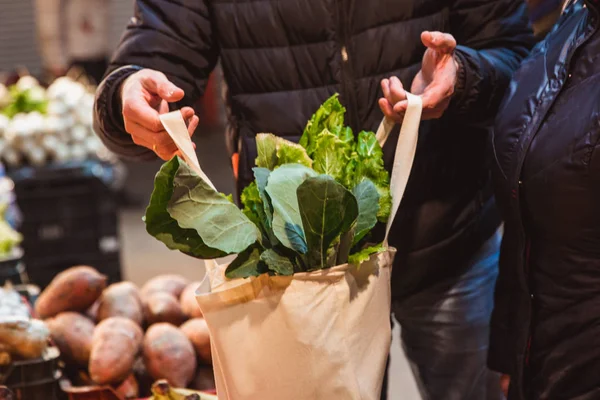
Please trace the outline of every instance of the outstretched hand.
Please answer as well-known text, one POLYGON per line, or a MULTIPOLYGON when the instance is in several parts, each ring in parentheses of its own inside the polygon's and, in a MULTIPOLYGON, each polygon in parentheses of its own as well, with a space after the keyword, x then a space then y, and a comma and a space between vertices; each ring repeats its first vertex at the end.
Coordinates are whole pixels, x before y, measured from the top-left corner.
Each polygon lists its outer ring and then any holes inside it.
MULTIPOLYGON (((454 58, 454 51, 456 47, 456 41, 452 35, 439 32, 423 32, 420 39, 427 48, 423 57, 421 69, 413 81, 410 93, 421 96, 423 103, 422 119, 436 119, 441 117, 449 105, 457 81, 458 71, 458 64, 454 58)), ((381 81, 384 98, 379 99, 379 105, 385 116, 399 123, 403 120, 408 104, 404 88, 397 76, 381 81)))

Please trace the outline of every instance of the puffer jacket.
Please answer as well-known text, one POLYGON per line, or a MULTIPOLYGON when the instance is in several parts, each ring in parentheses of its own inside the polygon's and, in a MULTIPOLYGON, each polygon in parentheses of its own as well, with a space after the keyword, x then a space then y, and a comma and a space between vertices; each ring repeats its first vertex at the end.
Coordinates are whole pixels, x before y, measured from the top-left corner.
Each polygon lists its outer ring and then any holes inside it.
POLYGON ((495 175, 498 202, 505 220, 505 231, 500 260, 500 272, 492 321, 489 364, 491 368, 512 375, 509 400, 575 399, 580 400, 600 399, 600 211, 600 26, 598 0, 570 5, 553 32, 533 50, 516 74, 498 115, 494 133, 495 175))
MULTIPOLYGON (((145 159, 154 155, 146 149, 136 146, 124 131, 118 95, 119 83, 136 68, 147 67, 161 71, 185 91, 187 104, 202 95, 209 73, 220 58, 229 92, 230 122, 239 136, 240 161, 238 187, 245 187, 253 178, 251 169, 256 155, 254 138, 257 133, 269 132, 297 141, 307 121, 325 99, 337 91, 348 112, 346 121, 355 131, 376 129, 383 116, 377 105, 381 78, 397 75, 408 88, 420 66, 425 49, 420 40, 422 30, 435 30, 452 33, 460 45, 455 53, 461 68, 454 100, 443 119, 423 123, 413 172, 392 235, 392 244, 399 247, 397 261, 403 268, 396 273, 394 292, 396 296, 408 295, 443 278, 459 275, 463 272, 448 263, 466 260, 499 225, 499 218, 491 211, 488 164, 489 127, 512 74, 532 45, 533 38, 528 25, 525 4, 520 0, 383 0, 359 1, 355 0, 137 0, 133 17, 113 58, 111 71, 99 89, 96 105, 96 130, 110 149, 124 156, 145 159)), ((398 132, 385 150, 387 165, 391 164, 398 132)))

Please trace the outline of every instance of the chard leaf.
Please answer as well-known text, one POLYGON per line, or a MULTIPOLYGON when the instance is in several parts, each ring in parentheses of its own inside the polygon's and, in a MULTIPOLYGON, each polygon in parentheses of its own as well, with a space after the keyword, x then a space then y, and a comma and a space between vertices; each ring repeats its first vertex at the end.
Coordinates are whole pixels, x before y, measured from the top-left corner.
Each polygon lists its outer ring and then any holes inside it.
POLYGON ((313 169, 319 173, 329 175, 339 182, 343 182, 346 170, 352 151, 351 143, 345 142, 337 136, 327 130, 323 130, 316 138, 314 155, 313 156, 314 162, 313 169))
POLYGON ((268 249, 262 253, 260 258, 266 265, 268 269, 279 275, 287 275, 285 276, 293 275, 294 271, 294 265, 288 257, 278 254, 274 249, 268 249))
POLYGON ((155 179, 153 192, 145 214, 145 222, 147 232, 163 243, 171 250, 178 250, 193 257, 205 259, 211 259, 224 256, 226 253, 215 248, 212 248, 205 244, 197 232, 192 229, 187 229, 180 227, 176 220, 172 218, 168 211, 168 205, 173 193, 174 180, 180 165, 181 160, 176 157, 165 163, 157 174, 155 179))
POLYGON ((307 153, 306 149, 298 144, 291 142, 281 138, 278 138, 277 147, 277 166, 288 164, 300 164, 310 168, 312 166, 313 162, 307 153))
POLYGON ((350 255, 348 262, 351 264, 358 266, 364 262, 370 259, 372 255, 386 250, 386 247, 381 244, 377 244, 379 245, 372 246, 365 248, 354 254, 350 255))
POLYGON ((297 188, 298 202, 308 248, 308 263, 309 269, 320 269, 328 267, 328 259, 331 255, 329 249, 339 238, 343 234, 349 231, 355 223, 358 215, 358 205, 354 195, 328 175, 321 175, 316 177, 309 178, 297 188))
POLYGON ((377 222, 377 216, 379 209, 379 194, 375 185, 370 179, 366 178, 353 189, 353 193, 357 200, 358 204, 359 214, 356 226, 356 233, 353 240, 353 244, 358 243, 364 236, 370 232, 377 222))
POLYGON ((181 227, 188 229, 194 229, 206 244, 227 254, 240 253, 261 239, 261 235, 257 226, 240 210, 223 195, 217 192, 201 178, 186 164, 181 162, 174 180, 173 194, 167 209, 172 218, 176 220, 181 227))
POLYGON ((257 167, 266 168, 272 171, 277 165, 277 145, 278 139, 275 135, 271 134, 257 134, 256 139, 257 153, 258 155, 255 162, 257 167))
POLYGON ((302 136, 300 140, 300 145, 306 149, 309 156, 311 157, 315 149, 317 135, 326 129, 333 133, 338 133, 343 129, 345 109, 339 101, 337 93, 324 102, 308 122, 305 128, 302 136))
POLYGON ((296 194, 297 189, 306 179, 318 175, 314 171, 302 165, 296 164, 287 164, 278 168, 271 173, 266 188, 266 192, 271 200, 273 211, 273 230, 276 237, 284 246, 301 254, 305 254, 307 250, 306 242, 296 194))
POLYGON ((225 276, 230 279, 246 278, 252 276, 258 276, 266 272, 266 267, 261 259, 261 254, 259 248, 255 246, 252 246, 242 252, 230 263, 225 272, 225 276))

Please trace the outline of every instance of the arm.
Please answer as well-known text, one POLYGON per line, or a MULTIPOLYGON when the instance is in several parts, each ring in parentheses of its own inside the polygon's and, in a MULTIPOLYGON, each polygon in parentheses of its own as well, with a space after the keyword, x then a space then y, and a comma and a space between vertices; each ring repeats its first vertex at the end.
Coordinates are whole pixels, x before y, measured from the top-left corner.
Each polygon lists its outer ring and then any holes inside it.
POLYGON ((525 3, 520 0, 455 0, 450 12, 450 33, 455 37, 458 44, 454 53, 455 59, 459 66, 455 92, 449 108, 454 115, 467 116, 471 122, 488 122, 493 119, 510 81, 512 75, 535 42, 529 26, 525 3))
MULTIPOLYGON (((139 159, 150 159, 154 157, 151 150, 137 145, 125 128, 122 114, 121 91, 124 81, 135 73, 146 68, 162 72, 168 80, 184 91, 185 95, 178 107, 184 104, 191 104, 202 95, 210 73, 215 66, 218 56, 218 49, 210 19, 208 0, 189 1, 183 0, 136 0, 135 12, 113 57, 108 74, 98 89, 96 98, 94 123, 96 131, 109 149, 122 156, 139 159)), ((161 93, 155 92, 157 96, 161 93)))

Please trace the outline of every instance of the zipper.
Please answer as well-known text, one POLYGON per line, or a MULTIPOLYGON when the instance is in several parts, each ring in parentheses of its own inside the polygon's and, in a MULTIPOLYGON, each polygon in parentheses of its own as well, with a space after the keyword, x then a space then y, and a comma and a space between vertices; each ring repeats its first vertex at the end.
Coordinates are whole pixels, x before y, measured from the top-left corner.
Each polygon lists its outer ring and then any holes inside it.
POLYGON ((341 61, 341 96, 345 101, 345 105, 348 112, 349 120, 349 124, 356 134, 361 129, 357 111, 357 101, 356 92, 354 86, 354 79, 351 62, 351 55, 348 50, 348 46, 350 39, 349 27, 350 23, 347 11, 350 5, 347 5, 348 0, 336 0, 337 30, 338 43, 341 61))

